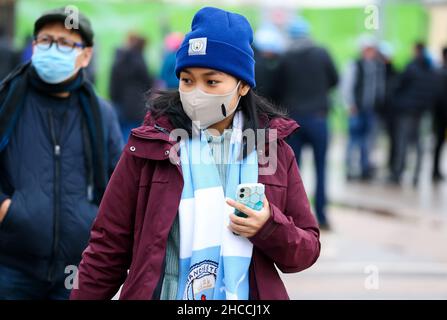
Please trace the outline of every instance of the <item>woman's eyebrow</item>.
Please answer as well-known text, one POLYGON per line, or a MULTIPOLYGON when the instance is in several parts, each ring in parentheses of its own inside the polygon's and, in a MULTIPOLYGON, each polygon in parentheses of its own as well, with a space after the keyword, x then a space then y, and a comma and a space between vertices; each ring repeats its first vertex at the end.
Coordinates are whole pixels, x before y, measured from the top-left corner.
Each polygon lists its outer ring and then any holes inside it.
POLYGON ((202 76, 208 76, 219 75, 223 75, 223 73, 219 71, 210 71, 203 73, 202 76))
MULTIPOLYGON (((210 71, 205 72, 201 74, 199 75, 201 76, 207 76, 220 75, 224 75, 224 73, 219 71, 212 70, 210 71)), ((185 69, 180 72, 184 73, 182 72, 192 75, 192 72, 190 70, 186 69, 185 69)))

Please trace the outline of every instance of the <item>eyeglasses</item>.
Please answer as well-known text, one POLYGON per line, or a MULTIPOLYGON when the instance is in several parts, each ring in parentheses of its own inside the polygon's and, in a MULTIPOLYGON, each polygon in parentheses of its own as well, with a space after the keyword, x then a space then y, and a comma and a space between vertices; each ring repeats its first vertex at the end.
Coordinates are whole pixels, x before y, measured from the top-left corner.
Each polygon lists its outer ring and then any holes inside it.
POLYGON ((63 38, 54 39, 53 37, 49 36, 40 36, 42 37, 35 38, 36 45, 42 50, 49 50, 52 46, 54 42, 56 45, 56 47, 59 51, 64 53, 68 53, 72 52, 75 48, 80 48, 82 49, 86 47, 83 43, 80 43, 76 42, 63 38))

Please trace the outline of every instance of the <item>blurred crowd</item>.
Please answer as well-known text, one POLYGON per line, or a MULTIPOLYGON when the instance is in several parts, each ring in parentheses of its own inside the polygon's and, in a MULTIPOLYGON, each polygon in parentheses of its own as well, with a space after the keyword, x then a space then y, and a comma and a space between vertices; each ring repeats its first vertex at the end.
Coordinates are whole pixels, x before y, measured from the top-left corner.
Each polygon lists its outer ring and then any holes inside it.
MULTIPOLYGON (((374 35, 362 35, 358 41, 358 56, 342 70, 338 70, 329 51, 314 41, 311 36, 311 25, 301 17, 296 17, 280 25, 270 22, 261 23, 254 36, 253 46, 256 60, 256 92, 287 111, 289 115, 300 124, 301 128, 289 141, 300 163, 303 146, 309 145, 313 152, 316 178, 315 209, 321 228, 330 228, 326 215, 326 173, 327 151, 330 143, 329 116, 331 109, 335 104, 333 91, 338 90, 346 109, 348 128, 346 158, 346 180, 369 182, 376 178, 379 164, 373 161, 372 153, 379 145, 377 141, 379 136, 386 138, 387 172, 387 182, 397 185, 401 183, 403 175, 408 166, 412 172, 412 183, 418 185, 424 150, 432 148, 432 178, 435 183, 443 180, 441 157, 447 126, 447 47, 442 51, 442 63, 436 63, 431 57, 424 43, 414 43, 412 59, 401 72, 393 64, 393 44, 378 40, 374 35), (434 141, 431 146, 424 146, 422 119, 426 118, 431 119, 434 141), (415 161, 408 161, 410 152, 416 155, 415 161)), ((175 54, 183 39, 183 33, 171 32, 164 37, 162 61, 158 74, 151 74, 149 62, 145 55, 149 40, 137 33, 130 31, 122 47, 116 49, 111 68, 108 94, 117 113, 124 141, 128 138, 131 129, 140 125, 146 112, 145 102, 148 94, 157 90, 170 90, 178 88, 178 80, 175 75, 175 54)), ((32 38, 28 39, 21 53, 13 50, 4 33, 0 28, 0 75, 2 79, 19 64, 28 61, 32 55, 32 38)), ((87 76, 94 84, 95 80, 94 58, 87 69, 87 76)))
POLYGON ((345 166, 346 180, 368 182, 378 178, 378 170, 387 171, 386 183, 400 186, 404 173, 407 169, 412 171, 412 184, 418 186, 424 151, 428 149, 433 154, 432 177, 434 184, 444 180, 441 168, 441 156, 447 128, 447 48, 443 49, 441 63, 436 64, 422 41, 414 44, 411 60, 400 73, 393 63, 393 48, 390 43, 378 40, 374 35, 362 35, 358 40, 358 56, 339 72, 333 62, 330 53, 312 40, 309 25, 303 18, 295 18, 282 30, 270 23, 260 27, 255 36, 257 91, 280 106, 287 109, 288 114, 300 124, 301 130, 289 141, 300 163, 302 146, 308 145, 313 149, 316 181, 315 200, 315 209, 321 228, 330 228, 326 216, 326 156, 329 144, 328 115, 335 104, 331 90, 338 89, 347 113, 347 144, 345 166), (380 145, 387 157, 386 168, 379 168, 380 164, 374 162, 372 155, 378 146, 378 137, 384 137, 387 143, 380 145), (434 144, 425 146, 423 119, 430 119, 434 144), (408 159, 410 154, 416 154, 415 161, 408 159))

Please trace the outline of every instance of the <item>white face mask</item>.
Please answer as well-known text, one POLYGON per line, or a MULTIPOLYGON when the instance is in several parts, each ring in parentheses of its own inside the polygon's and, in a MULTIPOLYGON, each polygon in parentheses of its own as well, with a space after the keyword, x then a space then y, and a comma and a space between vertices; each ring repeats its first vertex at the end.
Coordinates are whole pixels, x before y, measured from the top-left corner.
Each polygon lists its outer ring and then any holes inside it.
POLYGON ((232 110, 229 110, 231 102, 236 91, 238 90, 240 84, 240 80, 236 87, 229 93, 220 95, 214 94, 208 94, 197 88, 189 92, 184 92, 179 89, 180 97, 184 111, 193 122, 198 122, 199 128, 204 129, 224 119, 234 113, 241 97, 240 97, 232 110))

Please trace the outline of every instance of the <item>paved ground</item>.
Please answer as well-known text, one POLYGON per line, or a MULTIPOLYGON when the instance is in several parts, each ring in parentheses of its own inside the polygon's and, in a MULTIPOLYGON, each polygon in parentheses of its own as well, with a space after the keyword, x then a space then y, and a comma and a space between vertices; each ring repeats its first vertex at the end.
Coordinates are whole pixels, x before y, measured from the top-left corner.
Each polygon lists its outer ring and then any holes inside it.
MULTIPOLYGON (((419 186, 415 188, 411 185, 410 173, 407 173, 402 187, 389 186, 385 182, 384 173, 380 171, 378 180, 371 184, 355 183, 347 183, 344 178, 343 158, 344 141, 335 139, 330 152, 329 195, 331 202, 328 213, 334 229, 321 235, 322 251, 320 259, 313 267, 299 274, 282 275, 292 299, 447 299, 447 182, 434 187, 430 181, 430 156, 427 152, 419 186)), ((302 172, 306 188, 311 196, 313 174, 310 164, 312 159, 310 154, 304 154, 302 172)), ((379 151, 374 155, 379 164, 384 158, 384 154, 379 151)), ((447 162, 447 153, 443 163, 447 162)))
POLYGON ((444 247, 447 243, 447 223, 433 223, 423 220, 417 221, 381 216, 374 213, 363 212, 350 209, 333 207, 331 212, 334 231, 321 234, 322 250, 321 257, 313 267, 299 274, 284 275, 284 280, 292 299, 447 299, 447 251, 444 247))

